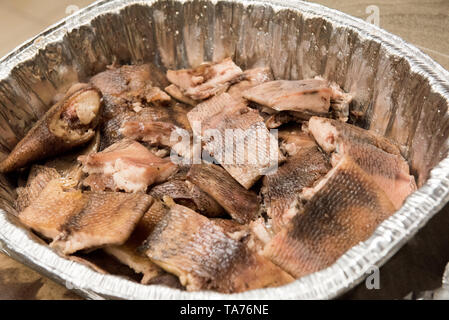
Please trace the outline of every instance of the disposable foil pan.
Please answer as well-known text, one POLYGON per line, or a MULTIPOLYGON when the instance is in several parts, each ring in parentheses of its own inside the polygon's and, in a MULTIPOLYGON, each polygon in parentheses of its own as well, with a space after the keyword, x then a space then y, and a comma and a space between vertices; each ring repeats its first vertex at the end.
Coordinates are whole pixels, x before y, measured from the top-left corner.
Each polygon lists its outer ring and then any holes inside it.
POLYGON ((449 73, 416 48, 397 37, 363 21, 316 4, 286 0, 254 1, 158 1, 114 0, 98 2, 55 25, 17 49, 0 61, 0 157, 5 156, 22 137, 34 122, 48 109, 55 94, 63 92, 75 81, 84 81, 113 62, 126 63, 152 62, 163 69, 195 66, 206 60, 219 60, 230 55, 243 68, 270 65, 278 79, 301 79, 321 75, 336 82, 356 98, 352 109, 361 116, 359 125, 389 137, 404 146, 402 151, 409 162, 420 187, 396 214, 380 225, 371 238, 349 250, 333 265, 325 270, 302 278, 287 286, 227 295, 209 292, 190 293, 159 286, 144 286, 116 276, 99 274, 87 267, 59 256, 20 225, 13 216, 14 180, 8 176, 0 176, 0 233, 3 251, 19 261, 64 284, 68 284, 83 296, 92 298, 157 299, 286 299, 334 298, 361 282, 372 267, 382 265, 428 221, 449 199, 449 160, 447 156, 449 127, 448 107, 449 97, 449 73))

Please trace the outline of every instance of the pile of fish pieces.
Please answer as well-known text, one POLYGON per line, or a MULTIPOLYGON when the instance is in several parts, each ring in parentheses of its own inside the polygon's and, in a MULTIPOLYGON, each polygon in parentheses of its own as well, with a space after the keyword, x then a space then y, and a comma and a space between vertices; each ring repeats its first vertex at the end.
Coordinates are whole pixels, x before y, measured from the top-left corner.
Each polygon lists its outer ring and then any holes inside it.
MULTIPOLYGON (((294 81, 274 80, 270 68, 258 68, 242 71, 230 58, 218 63, 205 63, 191 70, 169 70, 165 75, 150 64, 135 66, 113 66, 92 78, 88 84, 76 84, 34 126, 0 166, 2 173, 18 171, 20 177, 18 185, 16 205, 20 221, 50 243, 51 247, 70 258, 102 271, 101 267, 76 255, 101 250, 140 275, 142 284, 163 284, 189 291, 208 290, 229 293, 283 285, 332 265, 347 250, 370 236, 379 224, 393 214, 417 187, 398 146, 385 138, 347 123, 352 97, 337 85, 321 78, 294 81), (223 160, 224 149, 206 137, 208 128, 223 133, 228 129, 257 129, 267 132, 278 127, 276 171, 269 162, 228 163, 223 160), (177 147, 170 134, 179 128, 202 138, 201 148, 215 158, 215 163, 181 164, 172 162, 169 155, 173 151, 186 160, 193 156, 191 150, 177 147)), ((264 158, 269 158, 270 138, 256 140, 264 158)), ((248 159, 258 156, 255 149, 247 154, 248 159)), ((242 156, 234 152, 234 160, 242 156)))

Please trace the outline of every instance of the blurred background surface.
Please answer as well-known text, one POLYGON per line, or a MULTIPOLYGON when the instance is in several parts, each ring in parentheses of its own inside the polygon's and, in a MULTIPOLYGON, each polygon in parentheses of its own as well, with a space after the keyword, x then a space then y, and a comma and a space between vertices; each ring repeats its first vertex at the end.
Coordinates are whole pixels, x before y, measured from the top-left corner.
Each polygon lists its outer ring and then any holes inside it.
MULTIPOLYGON (((449 0, 320 0, 315 2, 336 9, 378 25, 418 47, 447 69, 449 70, 449 0)), ((380 290, 369 290, 362 284, 343 297, 349 299, 372 298, 401 298, 410 292, 434 289, 440 286, 445 264, 449 261, 449 207, 447 205, 423 230, 380 270, 380 290)), ((0 57, 4 56, 25 41, 67 16, 92 3, 92 0, 0 0, 0 57)), ((5 256, 0 253, 0 299, 79 299, 76 295, 59 285, 5 256)))

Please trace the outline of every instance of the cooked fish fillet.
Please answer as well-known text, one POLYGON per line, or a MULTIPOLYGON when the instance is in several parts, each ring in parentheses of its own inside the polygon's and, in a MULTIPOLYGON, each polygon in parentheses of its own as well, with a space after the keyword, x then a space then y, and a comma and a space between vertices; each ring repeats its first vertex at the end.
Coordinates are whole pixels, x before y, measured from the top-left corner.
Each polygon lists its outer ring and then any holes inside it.
POLYGON ((114 257, 119 261, 129 267, 137 273, 141 273, 143 276, 140 282, 143 284, 149 284, 159 277, 165 274, 163 270, 155 264, 144 254, 138 250, 138 249, 151 233, 159 222, 161 221, 164 215, 168 213, 169 209, 160 200, 155 200, 151 206, 141 219, 124 245, 106 246, 103 250, 110 255, 114 257))
POLYGON ((142 194, 112 193, 96 193, 88 192, 83 194, 83 205, 80 210, 69 216, 59 228, 60 232, 53 240, 51 247, 55 248, 66 254, 71 254, 78 251, 90 248, 94 248, 113 245, 121 245, 126 242, 139 221, 150 206, 153 199, 149 196, 142 194))
POLYGON ((222 168, 216 165, 211 165, 205 164, 203 165, 193 165, 188 175, 188 179, 202 190, 208 194, 219 204, 226 210, 233 219, 242 224, 248 223, 256 218, 259 208, 259 201, 257 195, 253 192, 247 190, 240 185, 222 168))
POLYGON ((162 275, 165 273, 162 269, 152 262, 149 258, 142 254, 136 251, 138 246, 131 244, 125 243, 124 245, 118 246, 108 246, 103 249, 107 253, 114 257, 120 262, 126 265, 132 269, 137 273, 141 273, 143 276, 141 280, 141 284, 147 284, 157 277, 162 275))
POLYGON ((205 63, 195 69, 181 70, 174 71, 170 69, 167 73, 167 79, 181 90, 182 94, 194 100, 201 100, 206 99, 220 92, 225 92, 232 83, 238 81, 244 72, 239 67, 235 65, 232 59, 228 58, 219 63, 205 63))
POLYGON ((195 109, 188 113, 188 117, 195 134, 203 137, 204 147, 241 185, 248 189, 263 175, 278 163, 279 151, 276 139, 270 134, 265 125, 262 118, 257 111, 249 108, 242 102, 234 99, 229 94, 224 93, 198 105, 195 109), (198 122, 201 126, 201 133, 196 129, 198 122), (226 138, 231 132, 232 143, 226 138), (218 137, 214 136, 217 132, 221 133, 218 137))
POLYGON ((263 188, 262 192, 265 206, 268 215, 272 220, 273 231, 278 232, 288 224, 288 222, 302 210, 302 200, 300 195, 304 188, 312 187, 314 183, 324 176, 332 168, 326 155, 319 150, 318 146, 310 146, 307 140, 304 146, 296 145, 297 150, 294 156, 290 158, 272 174, 265 176, 263 188))
POLYGON ((131 240, 137 243, 142 244, 154 230, 159 222, 167 215, 170 209, 166 203, 157 199, 155 199, 153 203, 148 210, 141 219, 133 233, 131 240))
POLYGON ((290 81, 282 80, 267 82, 247 90, 243 94, 244 98, 262 105, 273 109, 277 111, 292 111, 301 112, 305 111, 317 114, 325 114, 329 112, 332 90, 326 81, 317 79, 310 79, 308 80, 290 81))
POLYGON ((147 142, 153 145, 169 146, 172 144, 170 139, 172 132, 176 130, 176 126, 170 123, 162 122, 158 122, 148 121, 144 122, 132 121, 125 122, 120 130, 121 133, 126 137, 134 140, 147 142))
POLYGON ((400 151, 397 145, 396 145, 386 138, 379 135, 372 131, 363 129, 350 124, 346 124, 336 120, 318 117, 312 117, 309 122, 308 126, 309 130, 318 143, 326 152, 330 153, 336 151, 338 147, 341 143, 355 143, 353 142, 370 144, 388 153, 396 155, 401 155, 400 151))
POLYGON ((179 87, 173 84, 165 88, 165 91, 173 98, 181 102, 194 107, 198 104, 198 102, 184 95, 179 87))
POLYGON ((76 256, 69 256, 68 259, 84 265, 101 274, 108 274, 108 272, 101 268, 101 267, 90 261, 76 256))
POLYGON ((203 134, 204 130, 216 128, 218 124, 222 121, 227 114, 235 114, 241 111, 245 113, 248 109, 246 105, 231 97, 229 94, 225 93, 214 97, 200 104, 189 112, 187 115, 190 125, 196 135, 200 136, 203 134), (200 124, 202 131, 198 131, 195 123, 200 124))
POLYGON ((100 134, 97 130, 96 136, 94 138, 87 146, 80 150, 76 150, 69 152, 69 153, 50 160, 45 163, 45 166, 51 168, 55 169, 60 175, 62 177, 68 180, 72 181, 74 187, 79 185, 83 177, 82 165, 78 161, 77 159, 79 156, 92 154, 98 152, 100 145, 100 134))
POLYGON ((335 168, 330 171, 322 183, 317 186, 317 191, 313 197, 306 205, 302 213, 296 215, 291 221, 288 226, 274 237, 264 250, 264 255, 276 264, 297 278, 304 276, 323 269, 331 265, 343 254, 353 246, 371 236, 377 226, 395 212, 395 208, 382 189, 361 169, 348 156, 344 156, 335 168))
POLYGON ((234 99, 244 101, 243 92, 247 90, 263 83, 268 82, 273 80, 273 76, 270 68, 256 68, 250 69, 245 71, 241 77, 241 81, 231 86, 227 92, 230 96, 231 95, 234 99))
POLYGON ((52 239, 56 238, 61 233, 60 228, 66 221, 69 217, 80 212, 87 203, 87 199, 83 195, 81 191, 77 190, 66 189, 61 179, 52 179, 46 186, 35 200, 31 202, 27 208, 19 214, 20 221, 30 228, 41 234, 45 237, 52 239))
POLYGON ((149 260, 149 258, 139 250, 139 248, 152 232, 156 226, 169 211, 169 208, 161 201, 155 200, 148 210, 140 220, 129 238, 125 244, 120 246, 106 246, 104 250, 119 261, 132 269, 137 273, 143 274, 141 281, 142 284, 148 284, 159 281, 157 279, 166 273, 158 266, 149 260))
POLYGON ((95 129, 97 125, 101 111, 101 94, 95 89, 85 84, 77 84, 70 89, 64 98, 50 109, 31 129, 12 151, 6 159, 0 163, 0 172, 10 172, 25 167, 31 163, 57 155, 76 147, 88 143, 95 135, 95 129))
POLYGON ((85 148, 77 152, 75 151, 68 154, 46 162, 44 166, 36 165, 32 166, 29 173, 27 182, 25 186, 16 189, 18 196, 16 203, 16 209, 20 212, 30 205, 40 194, 50 181, 54 179, 64 179, 61 180, 66 188, 70 187, 74 188, 78 186, 82 177, 82 168, 76 159, 81 153, 86 155, 97 151, 99 144, 99 134, 98 131, 93 141, 88 144, 85 148))
POLYGON ((176 131, 182 129, 190 132, 191 130, 187 115, 191 108, 179 103, 174 103, 166 106, 154 106, 144 108, 138 112, 128 112, 127 116, 118 117, 114 120, 111 120, 110 124, 114 124, 114 128, 118 129, 117 140, 121 137, 126 137, 138 141, 142 141, 155 146, 164 147, 172 147, 178 142, 171 136, 176 131))
POLYGON ((159 89, 159 86, 164 86, 168 83, 164 75, 148 64, 137 66, 123 66, 119 68, 114 68, 98 74, 91 79, 91 83, 101 91, 103 95, 105 105, 102 114, 102 122, 100 127, 102 135, 100 151, 105 149, 116 142, 122 139, 123 135, 119 132, 124 122, 130 119, 134 120, 138 116, 136 111, 145 110, 141 116, 149 120, 156 121, 168 113, 159 104, 165 104, 171 101, 170 97, 159 89), (147 107, 152 107, 148 111, 147 107))
POLYGON ((141 141, 145 140, 150 142, 154 140, 156 145, 164 145, 160 142, 164 142, 169 146, 171 131, 164 130, 150 131, 146 131, 144 127, 156 123, 160 126, 174 128, 179 127, 190 132, 190 125, 187 118, 187 113, 191 108, 178 103, 174 103, 163 106, 161 105, 153 105, 138 109, 137 107, 136 111, 127 109, 119 110, 110 118, 104 117, 105 120, 101 126, 102 141, 100 150, 103 150, 113 144, 125 137, 129 137, 141 141), (165 139, 160 141, 157 137, 152 137, 153 133, 165 139))
POLYGON ((163 182, 172 174, 176 171, 176 166, 168 159, 162 159, 156 156, 143 146, 137 142, 125 139, 120 141, 103 151, 99 153, 79 157, 79 161, 83 164, 83 170, 91 176, 83 182, 95 191, 102 190, 106 187, 114 191, 119 190, 123 190, 127 192, 145 192, 147 187, 157 182, 163 182))
POLYGON ((208 217, 221 217, 224 213, 223 208, 210 196, 195 185, 188 181, 175 179, 173 179, 165 183, 157 186, 152 189, 150 193, 151 196, 157 199, 163 199, 166 195, 179 204, 183 205, 208 217))
POLYGON ((151 260, 159 265, 165 270, 178 276, 181 282, 189 291, 204 290, 215 290, 225 293, 232 293, 259 288, 282 285, 291 282, 292 278, 268 260, 250 251, 244 243, 235 240, 226 235, 223 228, 201 215, 185 207, 175 205, 159 224, 144 244, 145 253, 149 256, 151 260), (188 226, 188 232, 185 231, 188 226))
POLYGON ((293 157, 299 152, 303 150, 308 148, 312 148, 317 146, 317 144, 313 137, 312 137, 307 133, 303 131, 300 126, 295 125, 291 125, 293 126, 286 127, 278 131, 278 138, 280 141, 281 149, 286 152, 289 157, 293 157))
POLYGON ((332 120, 327 119, 313 118, 309 123, 309 129, 316 139, 322 148, 329 152, 335 151, 333 158, 333 163, 338 163, 339 159, 344 155, 348 155, 383 189, 394 205, 396 209, 400 208, 407 197, 417 189, 416 183, 414 178, 410 173, 408 163, 398 154, 398 150, 384 138, 376 137, 373 133, 365 132, 361 135, 357 135, 358 128, 332 120))
POLYGON ((123 104, 144 103, 170 101, 170 97, 159 89, 165 86, 167 82, 164 76, 149 64, 142 65, 127 65, 116 68, 112 68, 96 75, 91 79, 91 83, 101 91, 106 98, 115 104, 123 104))
POLYGON ((61 176, 55 169, 44 166, 34 165, 31 168, 26 185, 24 187, 20 187, 16 189, 18 196, 16 203, 16 209, 21 212, 39 197, 40 193, 45 189, 49 182, 55 179, 61 178, 61 176))
POLYGON ((265 122, 265 126, 266 125, 268 129, 274 129, 278 128, 283 125, 290 122, 300 122, 303 120, 297 121, 298 119, 287 112, 278 112, 280 113, 270 114, 266 114, 264 118, 265 122))

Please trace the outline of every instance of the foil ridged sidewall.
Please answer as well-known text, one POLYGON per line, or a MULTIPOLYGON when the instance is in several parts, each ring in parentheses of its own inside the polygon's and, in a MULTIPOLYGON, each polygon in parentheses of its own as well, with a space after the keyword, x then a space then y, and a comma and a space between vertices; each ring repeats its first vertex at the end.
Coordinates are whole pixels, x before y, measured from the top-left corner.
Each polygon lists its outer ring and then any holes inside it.
POLYGON ((4 157, 24 135, 34 122, 48 110, 54 96, 65 91, 74 82, 85 81, 112 63, 152 63, 162 69, 191 67, 207 60, 218 61, 230 55, 242 68, 270 65, 277 79, 302 79, 320 75, 336 82, 354 96, 353 111, 359 114, 358 125, 377 132, 401 144, 420 187, 396 214, 382 224, 369 239, 351 249, 329 268, 298 280, 286 286, 251 291, 239 294, 227 295, 210 292, 185 292, 160 286, 145 286, 111 275, 102 275, 87 267, 61 257, 19 224, 14 216, 15 185, 14 176, 0 176, 0 229, 1 249, 14 258, 65 285, 88 298, 135 299, 319 299, 334 298, 358 284, 374 266, 380 266, 417 232, 449 199, 449 161, 447 157, 449 129, 449 74, 429 57, 399 38, 363 21, 322 6, 299 1, 282 0, 256 1, 159 1, 114 0, 97 2, 47 30, 14 51, 0 61, 0 157, 4 157))

